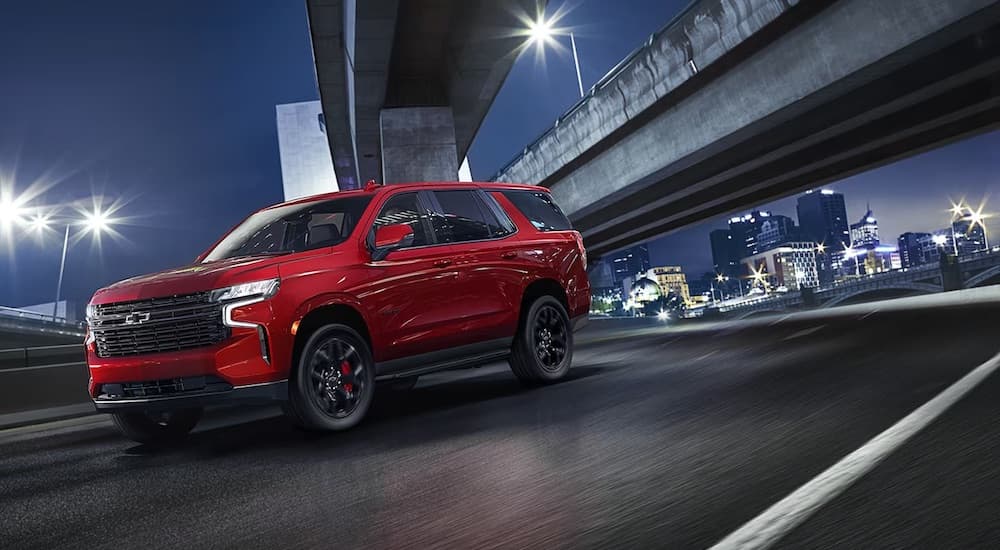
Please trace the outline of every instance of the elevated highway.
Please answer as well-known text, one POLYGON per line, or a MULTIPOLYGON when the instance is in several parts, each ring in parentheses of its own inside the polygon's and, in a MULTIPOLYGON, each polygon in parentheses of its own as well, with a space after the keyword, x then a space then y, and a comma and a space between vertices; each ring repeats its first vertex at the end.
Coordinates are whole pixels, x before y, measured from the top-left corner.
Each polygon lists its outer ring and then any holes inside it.
POLYGON ((716 215, 776 199, 996 127, 1000 121, 1000 2, 993 0, 698 0, 598 83, 586 97, 493 178, 539 184, 548 187, 583 234, 589 250, 596 256, 716 215))

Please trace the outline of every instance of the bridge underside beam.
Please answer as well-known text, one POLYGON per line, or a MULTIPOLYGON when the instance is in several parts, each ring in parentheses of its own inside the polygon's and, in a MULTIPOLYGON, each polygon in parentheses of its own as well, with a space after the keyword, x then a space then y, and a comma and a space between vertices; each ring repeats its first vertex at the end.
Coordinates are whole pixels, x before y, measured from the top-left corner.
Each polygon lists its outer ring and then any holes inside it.
MULTIPOLYGON (((937 0, 816 0, 791 3, 778 17, 703 67, 681 84, 639 112, 632 112, 629 105, 654 92, 643 83, 643 71, 667 70, 673 57, 659 52, 684 48, 668 40, 598 94, 608 109, 570 117, 534 149, 505 170, 500 179, 519 179, 548 186, 583 234, 590 252, 600 255, 711 217, 773 200, 1000 126, 1000 3, 989 0, 957 0, 943 4, 937 0), (615 96, 627 117, 610 134, 577 155, 568 153, 587 131, 608 123, 615 96), (662 57, 664 66, 652 66, 662 57)), ((765 0, 703 1, 696 9, 731 11, 745 4, 765 11, 765 0)), ((713 22, 711 14, 691 19, 697 35, 713 22)), ((739 26, 718 31, 726 42, 728 33, 736 34, 739 26)), ((718 17, 719 21, 744 20, 737 14, 718 17)), ((688 53, 697 61, 698 50, 688 53)))
MULTIPOLYGON (((773 200, 842 178, 973 135, 996 128, 1000 122, 1000 25, 985 29, 886 74, 851 92, 839 94, 830 88, 811 100, 800 102, 720 142, 708 150, 667 167, 637 183, 622 196, 608 197, 575 214, 577 222, 597 255, 720 214, 773 200), (662 197, 650 202, 650 196, 662 197)), ((929 49, 948 36, 935 36, 919 46, 929 49)), ((888 58, 882 64, 893 67, 897 62, 888 58)))

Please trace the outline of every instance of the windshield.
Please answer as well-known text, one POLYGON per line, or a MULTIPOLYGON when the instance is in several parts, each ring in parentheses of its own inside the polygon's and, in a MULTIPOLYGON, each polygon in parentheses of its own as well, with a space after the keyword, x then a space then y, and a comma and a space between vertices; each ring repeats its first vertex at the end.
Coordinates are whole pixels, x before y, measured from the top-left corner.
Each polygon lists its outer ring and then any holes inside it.
POLYGON ((287 205, 263 210, 252 215, 227 235, 205 258, 205 262, 244 256, 285 254, 337 245, 349 237, 371 199, 370 195, 287 205))

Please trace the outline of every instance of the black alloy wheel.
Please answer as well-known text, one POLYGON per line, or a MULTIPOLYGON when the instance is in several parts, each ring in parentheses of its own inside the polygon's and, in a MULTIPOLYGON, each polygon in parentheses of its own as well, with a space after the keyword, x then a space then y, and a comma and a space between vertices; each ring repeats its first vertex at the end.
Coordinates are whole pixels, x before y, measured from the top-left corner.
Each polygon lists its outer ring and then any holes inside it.
POLYGON ((374 391, 374 365, 371 353, 365 341, 351 328, 343 325, 331 324, 321 328, 312 334, 301 352, 290 394, 290 404, 285 410, 296 424, 311 430, 343 430, 354 426, 364 417, 370 405, 374 391))
POLYGON ((572 363, 573 345, 573 336, 568 315, 564 306, 553 296, 542 296, 535 300, 523 315, 518 333, 515 339, 509 361, 513 372, 523 383, 531 384, 556 382, 566 375, 572 363))

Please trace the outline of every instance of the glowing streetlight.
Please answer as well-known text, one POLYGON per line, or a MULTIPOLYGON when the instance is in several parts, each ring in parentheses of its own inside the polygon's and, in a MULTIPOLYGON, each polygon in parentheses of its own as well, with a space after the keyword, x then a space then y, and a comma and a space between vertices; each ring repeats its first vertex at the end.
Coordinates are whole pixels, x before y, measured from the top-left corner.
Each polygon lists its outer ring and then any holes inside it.
POLYGON ((948 238, 944 235, 937 234, 932 236, 932 242, 939 247, 943 247, 947 242, 948 238))
MULTIPOLYGON (((528 44, 536 44, 540 47, 544 47, 545 44, 556 44, 556 35, 561 34, 560 30, 555 28, 552 20, 546 20, 543 16, 538 19, 529 23, 527 33, 528 37, 528 44)), ((573 55, 580 97, 584 97, 584 91, 578 53, 575 41, 575 37, 572 32, 568 32, 570 39, 571 47, 573 55)))
POLYGON ((816 252, 820 254, 821 254, 825 253, 826 249, 826 245, 823 243, 819 243, 816 248, 816 252))
MULTIPOLYGON (((96 205, 92 212, 83 212, 84 218, 82 222, 83 230, 91 233, 96 237, 102 233, 111 229, 112 220, 111 220, 107 211, 102 212, 96 205)), ((64 276, 65 264, 69 241, 70 230, 72 222, 65 225, 63 246, 62 250, 55 302, 53 306, 53 320, 56 320, 58 312, 58 306, 61 296, 61 289, 64 276)))
POLYGON ((7 227, 21 221, 22 209, 20 205, 14 200, 7 198, 0 198, 0 226, 7 227))
POLYGON ((38 213, 34 215, 28 222, 28 226, 33 230, 39 232, 43 232, 48 229, 49 229, 50 225, 49 217, 43 214, 38 213))

